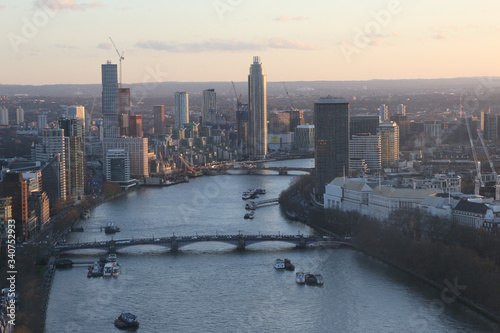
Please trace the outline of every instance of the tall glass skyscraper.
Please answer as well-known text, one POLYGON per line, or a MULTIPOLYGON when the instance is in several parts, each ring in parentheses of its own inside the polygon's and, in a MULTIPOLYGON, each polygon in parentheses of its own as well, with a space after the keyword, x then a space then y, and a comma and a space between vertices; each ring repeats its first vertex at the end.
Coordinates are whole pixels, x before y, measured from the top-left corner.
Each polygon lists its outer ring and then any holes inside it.
POLYGON ((102 64, 102 106, 104 133, 104 138, 114 138, 119 136, 118 117, 118 91, 117 70, 117 66, 109 61, 105 64, 102 64))
POLYGON ((189 123, 189 100, 187 92, 176 92, 175 95, 175 116, 174 114, 175 120, 175 125, 174 123, 175 128, 183 128, 185 123, 189 123))
POLYGON ((349 173, 349 105, 343 98, 333 98, 329 96, 324 98, 320 98, 314 105, 314 121, 316 134, 315 143, 315 190, 317 196, 322 196, 325 191, 325 186, 337 177, 341 177, 345 173, 349 173))
POLYGON ((248 77, 249 101, 248 135, 247 140, 247 147, 246 151, 249 157, 253 159, 265 159, 267 155, 267 83, 266 76, 263 72, 263 68, 259 57, 256 55, 253 59, 253 63, 250 67, 250 72, 248 77))

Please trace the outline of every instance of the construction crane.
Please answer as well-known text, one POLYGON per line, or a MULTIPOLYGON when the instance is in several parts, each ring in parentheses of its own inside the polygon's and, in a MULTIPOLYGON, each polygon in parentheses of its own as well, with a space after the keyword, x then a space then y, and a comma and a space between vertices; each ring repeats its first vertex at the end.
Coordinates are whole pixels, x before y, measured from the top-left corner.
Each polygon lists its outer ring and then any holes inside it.
MULTIPOLYGON (((474 192, 476 196, 480 194, 480 187, 484 187, 484 184, 482 183, 481 174, 481 170, 480 165, 478 161, 477 154, 473 141, 469 122, 469 118, 467 114, 465 117, 465 121, 468 134, 472 151, 477 174, 476 175, 475 184, 475 188, 474 192)), ((462 94, 461 92, 460 99, 460 114, 462 114, 462 94)))
POLYGON ((122 60, 124 60, 123 53, 124 55, 124 51, 122 51, 121 55, 117 48, 114 42, 111 37, 109 37, 119 57, 119 68, 120 66, 119 73, 119 88, 122 88, 122 60))
POLYGON ((484 151, 489 163, 491 169, 495 179, 495 200, 500 200, 500 180, 497 173, 492 160, 488 151, 486 144, 485 144, 482 131, 478 128, 477 130, 478 136, 481 142, 484 151))
POLYGON ((288 98, 289 98, 290 102, 290 107, 293 112, 296 109, 293 106, 292 100, 290 95, 289 94, 284 82, 282 82, 283 87, 286 93, 288 98))
POLYGON ((242 103, 241 104, 241 99, 242 95, 240 93, 239 98, 235 87, 235 85, 233 81, 231 81, 233 88, 236 100, 237 100, 237 107, 236 111, 239 111, 242 103))
POLYGON ((187 173, 189 177, 197 177, 202 175, 202 173, 194 168, 180 155, 179 154, 179 158, 189 172, 187 173))

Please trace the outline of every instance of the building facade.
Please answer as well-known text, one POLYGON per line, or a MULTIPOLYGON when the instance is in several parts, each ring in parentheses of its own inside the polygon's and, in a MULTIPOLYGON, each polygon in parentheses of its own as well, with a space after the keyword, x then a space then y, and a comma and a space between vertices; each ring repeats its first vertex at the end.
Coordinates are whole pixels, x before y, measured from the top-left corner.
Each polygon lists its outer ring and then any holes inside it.
POLYGON ((85 176, 86 165, 85 160, 85 140, 83 120, 79 118, 77 119, 60 119, 59 123, 59 127, 64 130, 64 136, 68 138, 69 148, 68 150, 69 154, 69 187, 70 191, 68 194, 75 199, 81 198, 84 196, 85 176))
POLYGON ((294 137, 294 149, 301 151, 308 151, 312 152, 315 148, 314 144, 315 142, 315 125, 300 125, 295 128, 294 137))
POLYGON ((250 72, 248 78, 249 113, 247 143, 246 152, 251 159, 265 159, 267 155, 267 78, 263 71, 263 67, 259 57, 255 56, 253 60, 253 63, 250 67, 250 72))
POLYGON ((104 132, 104 138, 114 138, 119 136, 118 117, 118 92, 117 69, 117 65, 108 61, 106 64, 102 64, 101 68, 102 74, 102 108, 104 132))
POLYGON ((353 171, 360 171, 365 169, 374 170, 381 170, 381 137, 377 135, 372 135, 369 133, 361 133, 358 135, 353 135, 349 143, 350 169, 353 171), (362 160, 364 164, 361 163, 362 160))
POLYGON ((380 124, 377 131, 377 135, 380 136, 381 142, 381 160, 382 168, 389 168, 394 167, 397 163, 399 159, 399 128, 397 124, 391 121, 380 124))
POLYGON ((203 91, 201 107, 202 119, 201 123, 204 127, 208 124, 215 125, 215 122, 212 122, 210 118, 210 111, 212 110, 216 111, 217 110, 217 106, 216 93, 214 89, 208 89, 203 91))
POLYGON ((314 108, 315 138, 315 190, 317 196, 322 196, 325 191, 325 186, 337 177, 341 176, 349 172, 349 105, 343 98, 333 98, 329 96, 315 101, 314 108))
POLYGON ((153 123, 154 131, 154 133, 156 136, 165 134, 165 114, 164 105, 153 106, 154 125, 153 123))
POLYGON ((105 155, 104 160, 106 160, 108 151, 115 149, 120 149, 124 150, 128 153, 130 160, 130 176, 139 179, 149 177, 148 158, 148 138, 122 137, 120 138, 111 138, 103 140, 103 150, 105 155))
POLYGON ((183 128, 185 123, 189 123, 189 97, 188 92, 182 91, 184 92, 176 92, 175 95, 174 124, 174 128, 183 128))

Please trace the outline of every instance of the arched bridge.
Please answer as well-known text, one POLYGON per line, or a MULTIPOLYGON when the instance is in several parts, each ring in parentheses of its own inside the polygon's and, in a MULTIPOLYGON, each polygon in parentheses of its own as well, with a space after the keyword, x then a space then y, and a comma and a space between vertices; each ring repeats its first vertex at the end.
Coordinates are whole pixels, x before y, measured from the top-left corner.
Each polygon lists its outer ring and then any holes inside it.
POLYGON ((232 170, 245 171, 249 174, 253 174, 258 171, 273 171, 278 172, 279 175, 286 175, 291 171, 297 171, 306 172, 310 174, 314 172, 315 168, 292 167, 285 167, 263 166, 255 166, 251 167, 245 166, 240 166, 242 167, 234 168, 227 168, 223 170, 227 171, 232 170))
POLYGON ((193 236, 152 238, 134 239, 123 239, 99 242, 75 243, 56 246, 56 250, 60 253, 64 253, 72 250, 89 249, 103 249, 111 252, 115 252, 122 249, 134 246, 147 245, 155 245, 167 248, 174 252, 185 246, 195 243, 206 242, 218 242, 230 244, 237 247, 238 250, 243 250, 249 245, 264 242, 285 242, 293 244, 300 248, 304 248, 310 245, 351 245, 351 238, 326 236, 306 235, 245 235, 239 234, 237 235, 215 235, 193 236))

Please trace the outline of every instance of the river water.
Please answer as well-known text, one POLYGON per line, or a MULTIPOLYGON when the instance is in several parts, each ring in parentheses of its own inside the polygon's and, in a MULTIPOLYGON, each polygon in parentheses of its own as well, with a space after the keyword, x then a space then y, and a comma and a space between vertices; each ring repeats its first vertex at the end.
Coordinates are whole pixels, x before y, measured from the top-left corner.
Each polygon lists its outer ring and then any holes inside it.
MULTIPOLYGON (((46 328, 48 333, 77 332, 118 332, 112 321, 122 312, 132 312, 138 316, 140 327, 137 332, 433 332, 499 332, 499 327, 457 302, 446 304, 440 301, 441 293, 411 277, 352 249, 313 248, 300 250, 287 243, 272 242, 251 245, 242 253, 226 243, 198 243, 181 248, 177 254, 160 247, 142 246, 120 250, 117 257, 123 271, 118 278, 87 278, 87 264, 56 272, 48 307, 46 328), (274 270, 273 265, 275 258, 290 258, 297 271, 322 273, 325 283, 320 287, 296 285, 294 272, 274 270)), ((261 199, 275 198, 293 180, 293 176, 251 175, 231 175, 199 178, 169 188, 144 188, 96 208, 89 219, 80 222, 86 231, 69 235, 68 243, 132 238, 229 234, 313 234, 314 230, 298 222, 287 221, 276 206, 257 209, 254 220, 243 220, 245 211, 241 193, 248 188, 263 187, 268 191, 261 199), (104 234, 99 228, 111 221, 123 230, 113 236, 104 234)), ((104 253, 92 250, 80 251, 67 256, 77 262, 93 262, 104 253)), ((270 163, 277 166, 311 166, 311 160, 270 163)))

